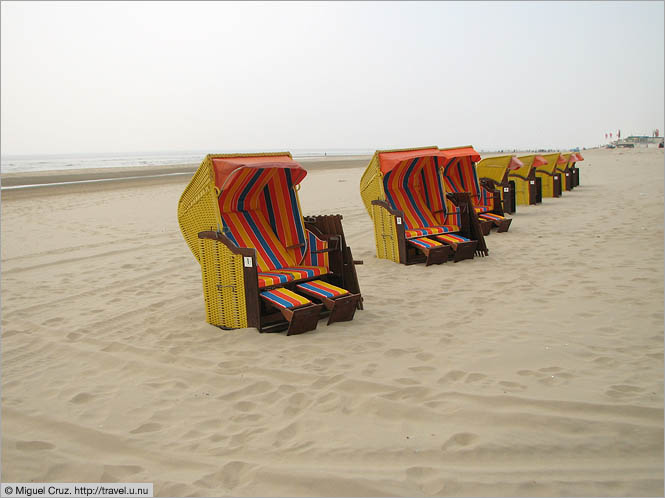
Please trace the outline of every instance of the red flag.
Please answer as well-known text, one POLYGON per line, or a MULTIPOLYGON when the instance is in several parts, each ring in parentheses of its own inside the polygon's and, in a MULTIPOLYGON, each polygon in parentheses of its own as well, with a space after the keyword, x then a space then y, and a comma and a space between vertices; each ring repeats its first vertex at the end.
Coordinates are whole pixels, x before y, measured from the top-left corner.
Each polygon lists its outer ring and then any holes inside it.
POLYGON ((610 138, 612 138, 612 132, 610 132, 610 138))
POLYGON ((607 139, 608 138, 608 134, 606 132, 605 134, 605 138, 607 139))

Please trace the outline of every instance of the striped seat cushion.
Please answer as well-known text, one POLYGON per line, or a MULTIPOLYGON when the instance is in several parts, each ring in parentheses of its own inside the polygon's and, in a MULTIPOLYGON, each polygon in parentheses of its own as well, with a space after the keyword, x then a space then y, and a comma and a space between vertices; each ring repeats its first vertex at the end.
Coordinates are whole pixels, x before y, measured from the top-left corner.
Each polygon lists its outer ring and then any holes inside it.
POLYGON ((274 270, 272 273, 285 274, 291 276, 293 280, 299 280, 317 277, 329 273, 328 268, 321 266, 299 266, 297 267, 283 268, 278 270, 274 270))
POLYGON ((270 286, 284 284, 293 281, 293 277, 289 274, 272 272, 258 272, 258 278, 259 288, 269 287, 270 286))
POLYGON ((307 282, 297 285, 296 287, 303 292, 318 296, 320 297, 333 298, 349 294, 349 291, 320 280, 314 280, 316 281, 307 282))
POLYGON ((297 308, 311 303, 311 301, 305 297, 298 294, 288 289, 280 288, 262 292, 260 294, 262 298, 279 308, 297 308))
POLYGON ((482 218, 494 221, 500 221, 505 219, 505 217, 503 216, 492 213, 483 213, 479 215, 482 218))
POLYGON ((435 239, 425 238, 411 239, 407 241, 417 247, 424 249, 429 249, 433 247, 442 246, 443 244, 435 239))
POLYGON ((445 233, 452 232, 459 230, 459 228, 455 226, 449 225, 442 226, 435 226, 419 228, 405 230, 405 237, 408 239, 431 235, 441 234, 445 233))
POLYGON ((460 243, 469 242, 472 240, 458 234, 443 234, 441 235, 437 235, 436 238, 441 241, 455 244, 460 243))

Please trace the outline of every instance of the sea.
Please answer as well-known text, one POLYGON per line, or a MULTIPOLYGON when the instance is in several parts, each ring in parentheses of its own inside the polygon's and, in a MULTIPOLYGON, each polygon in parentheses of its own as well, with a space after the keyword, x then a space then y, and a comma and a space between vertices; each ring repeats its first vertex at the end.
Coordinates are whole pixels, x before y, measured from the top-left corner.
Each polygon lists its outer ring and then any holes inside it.
MULTIPOLYGON (((199 164, 210 151, 154 151, 148 152, 77 154, 23 155, 0 155, 0 172, 5 173, 32 172, 38 171, 86 169, 124 167, 158 166, 186 164, 199 164)), ((336 156, 373 155, 374 149, 290 149, 295 159, 301 159, 328 156, 336 156)), ((237 151, 214 151, 218 153, 231 153, 237 151)), ((262 152, 260 151, 242 151, 246 152, 262 152)))

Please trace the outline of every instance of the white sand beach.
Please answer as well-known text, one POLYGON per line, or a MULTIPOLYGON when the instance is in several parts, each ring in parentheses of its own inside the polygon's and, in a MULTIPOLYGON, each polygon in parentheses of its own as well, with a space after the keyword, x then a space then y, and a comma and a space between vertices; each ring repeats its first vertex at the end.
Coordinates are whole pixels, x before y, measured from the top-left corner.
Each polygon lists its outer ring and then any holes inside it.
POLYGON ((189 176, 182 176, 2 192, 2 480, 6 482, 154 482, 155 496, 663 496, 663 348, 664 174, 662 149, 583 150, 579 188, 536 206, 518 206, 509 232, 488 236, 489 257, 438 266, 406 266, 375 258, 372 223, 362 204, 358 184, 367 160, 302 162, 309 171, 299 193, 304 214, 342 213, 347 240, 356 259, 365 260, 357 269, 366 306, 352 322, 324 325, 304 335, 261 334, 255 329, 224 331, 205 323, 200 270, 178 228, 175 208, 189 176))

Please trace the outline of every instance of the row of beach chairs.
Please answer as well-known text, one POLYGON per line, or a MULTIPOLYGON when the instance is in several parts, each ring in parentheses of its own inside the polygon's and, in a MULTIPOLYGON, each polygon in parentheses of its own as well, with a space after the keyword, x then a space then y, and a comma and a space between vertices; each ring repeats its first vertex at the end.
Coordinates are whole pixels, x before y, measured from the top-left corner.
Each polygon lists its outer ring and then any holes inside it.
MULTIPOLYGON (((303 216, 298 195, 300 183, 308 173, 287 152, 258 154, 211 154, 205 158, 181 196, 178 207, 178 220, 186 242, 201 267, 207 322, 224 329, 254 327, 263 332, 287 331, 288 336, 315 329, 321 317, 328 317, 328 323, 352 320, 357 310, 364 308, 355 266, 363 262, 354 259, 344 237, 341 215, 303 216)), ((517 157, 510 155, 483 159, 471 146, 446 149, 434 147, 380 151, 374 154, 360 182, 361 197, 373 222, 378 257, 405 264, 440 264, 449 260, 460 261, 490 254, 484 239, 494 227, 499 232, 508 231, 512 220, 505 215, 514 212, 517 204, 537 204, 545 197, 556 197, 580 184, 575 163, 584 159, 578 154, 551 154, 517 157)))

